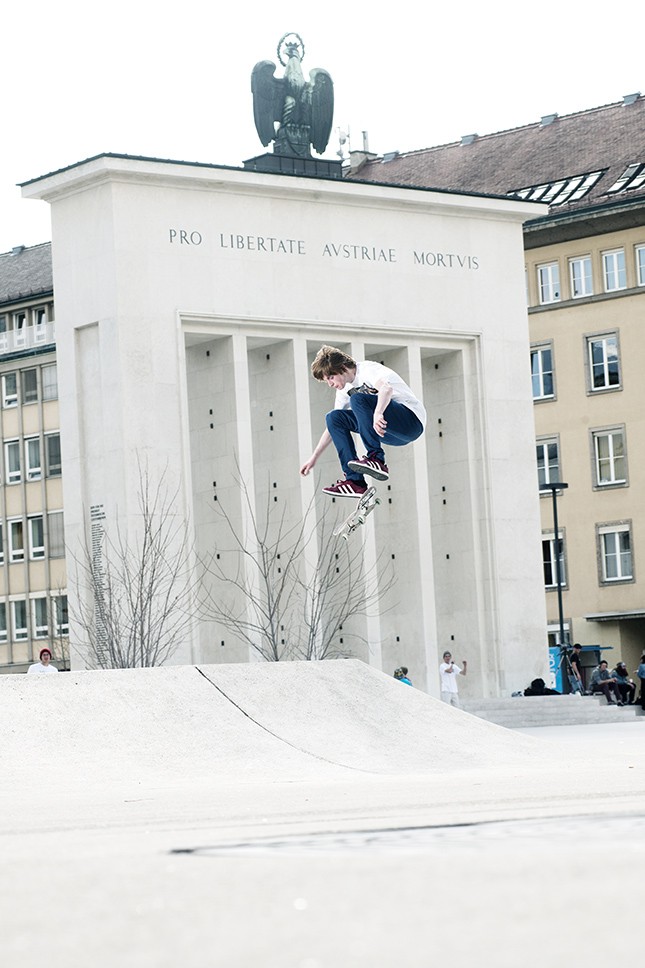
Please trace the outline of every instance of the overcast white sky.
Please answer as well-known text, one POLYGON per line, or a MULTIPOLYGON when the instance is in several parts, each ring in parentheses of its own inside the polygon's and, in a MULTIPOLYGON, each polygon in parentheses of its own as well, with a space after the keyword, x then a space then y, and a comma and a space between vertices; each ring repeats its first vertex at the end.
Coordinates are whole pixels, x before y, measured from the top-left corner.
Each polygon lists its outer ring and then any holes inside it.
MULTIPOLYGON (((458 140, 464 133, 487 133, 536 121, 549 112, 564 114, 619 100, 626 94, 645 89, 641 0, 624 0, 617 9, 571 0, 550 4, 522 4, 489 0, 456 0, 439 4, 401 0, 387 4, 292 3, 281 0, 227 0, 186 0, 168 5, 143 0, 113 0, 102 6, 79 0, 38 0, 12 5, 2 16, 3 135, 0 162, 0 251, 51 240, 47 203, 22 199, 16 184, 105 151, 231 165, 264 151, 254 129, 249 76, 256 61, 275 58, 276 43, 287 30, 300 33, 306 46, 303 68, 325 67, 334 79, 336 100, 335 125, 351 132, 352 148, 362 147, 361 131, 367 130, 372 151, 409 150, 458 140)), ((339 149, 333 132, 327 155, 339 149)))

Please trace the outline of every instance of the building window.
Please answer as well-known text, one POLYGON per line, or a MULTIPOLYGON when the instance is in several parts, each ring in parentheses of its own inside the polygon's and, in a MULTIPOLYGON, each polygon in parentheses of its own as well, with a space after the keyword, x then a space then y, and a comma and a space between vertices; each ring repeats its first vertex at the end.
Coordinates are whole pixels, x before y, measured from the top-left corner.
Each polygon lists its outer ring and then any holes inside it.
POLYGON ((26 345, 26 330, 27 320, 26 313, 23 312, 14 314, 14 344, 17 348, 26 345))
POLYGON ((46 456, 47 477, 54 477, 61 476, 62 468, 61 459, 60 436, 59 432, 52 434, 47 434, 44 439, 45 442, 46 456))
POLYGON ((626 288, 626 281, 625 258, 623 248, 611 251, 602 253, 605 291, 610 292, 620 290, 626 288))
POLYGON ((17 392, 17 377, 15 372, 4 374, 2 378, 3 388, 3 407, 5 408, 17 406, 18 399, 17 392))
POLYGON ((47 638, 49 633, 47 609, 47 599, 43 597, 32 599, 32 617, 34 636, 36 638, 47 638))
POLYGON ((38 397, 37 382, 37 373, 36 369, 31 369, 27 370, 23 370, 21 374, 22 404, 37 402, 38 397))
POLYGON ((557 437, 556 438, 542 439, 537 441, 537 458, 539 487, 540 491, 546 491, 545 484, 560 482, 559 456, 559 450, 557 437))
POLYGON ((601 567, 601 582, 611 582, 628 581, 633 579, 633 568, 630 529, 629 524, 598 526, 599 552, 601 567))
POLYGON ((551 346, 536 348, 531 351, 531 369, 532 375, 533 397, 535 399, 553 398, 554 392, 553 356, 551 346))
POLYGON ((4 559, 3 528, 2 522, 0 520, 0 565, 4 563, 4 559))
POLYGON ((42 393, 43 401, 53 400, 58 398, 57 372, 57 364, 50 364, 52 365, 43 366, 41 371, 42 381, 42 393))
POLYGON ((64 526, 63 511, 57 511, 48 513, 48 532, 49 558, 64 557, 65 553, 64 526))
POLYGON ((3 600, 0 604, 0 642, 6 642, 8 637, 7 634, 7 627, 6 604, 3 600))
POLYGON ((608 335, 587 339, 588 349, 590 384, 590 391, 614 389, 620 388, 620 373, 618 339, 617 335, 608 335))
POLYGON ((626 468, 625 439, 624 430, 618 429, 610 431, 596 431, 592 433, 594 446, 595 468, 595 485, 601 487, 626 483, 626 468))
POLYGON ((557 262, 537 267, 539 296, 540 304, 546 304, 560 301, 559 266, 557 262))
POLYGON ((13 641, 21 641, 28 639, 27 614, 26 602, 23 600, 12 602, 13 636, 13 641))
POLYGON ((45 558, 43 517, 41 515, 28 518, 29 546, 29 555, 31 560, 38 560, 45 558))
POLYGON ((636 257, 637 281, 639 286, 645 286, 645 246, 640 246, 635 249, 636 257))
POLYGON ((572 299, 593 294, 591 257, 583 257, 569 260, 570 273, 571 293, 572 299))
POLYGON ((19 483, 21 479, 20 450, 20 445, 18 440, 5 442, 5 452, 6 480, 7 484, 19 483))
POLYGON ((24 561, 24 538, 23 523, 22 519, 17 519, 9 522, 9 543, 10 559, 11 563, 24 561))
POLYGON ((67 595, 53 597, 54 613, 54 625, 55 629, 54 633, 56 637, 69 636, 68 609, 67 595))
POLYGON ((35 481, 41 479, 41 462, 40 441, 38 437, 25 438, 26 475, 27 481, 35 481))
MULTIPOLYGON (((546 589, 557 587, 556 546, 556 540, 554 534, 550 537, 543 537, 542 543, 543 555, 543 564, 544 584, 546 589)), ((561 533, 557 541, 560 571, 561 588, 566 585, 566 576, 564 554, 564 539, 561 533)))

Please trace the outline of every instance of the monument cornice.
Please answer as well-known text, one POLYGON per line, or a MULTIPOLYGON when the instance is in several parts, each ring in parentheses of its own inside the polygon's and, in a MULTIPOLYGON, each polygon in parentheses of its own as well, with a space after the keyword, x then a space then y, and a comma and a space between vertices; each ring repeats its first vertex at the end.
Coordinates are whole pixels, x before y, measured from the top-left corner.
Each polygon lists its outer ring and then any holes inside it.
POLYGON ((319 204, 330 203, 392 210, 440 213, 461 217, 477 217, 522 223, 548 210, 548 206, 533 202, 520 201, 501 196, 449 191, 415 186, 395 186, 282 173, 276 174, 210 164, 148 158, 105 153, 21 184, 23 197, 40 199, 50 202, 110 183, 132 184, 192 190, 220 190, 241 195, 270 197, 286 200, 311 200, 319 204))

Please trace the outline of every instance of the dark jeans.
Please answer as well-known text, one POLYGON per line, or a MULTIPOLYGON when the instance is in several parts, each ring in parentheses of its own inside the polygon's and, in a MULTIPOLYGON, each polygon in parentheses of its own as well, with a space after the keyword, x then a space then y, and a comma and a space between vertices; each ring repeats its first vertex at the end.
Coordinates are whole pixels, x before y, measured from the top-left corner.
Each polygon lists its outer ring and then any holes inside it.
POLYGON ((601 681, 593 686, 592 691, 593 693, 601 691, 605 694, 608 702, 612 701, 611 693, 613 693, 617 701, 622 701, 620 691, 616 682, 610 683, 605 681, 601 681))
POLYGON ((348 462, 357 458, 352 432, 359 433, 368 454, 372 454, 378 459, 385 462, 384 444, 395 446, 402 446, 416 440, 423 432, 423 426, 415 414, 407 407, 391 400, 384 412, 384 418, 387 423, 385 437, 380 437, 373 428, 373 418, 377 400, 377 395, 356 393, 350 397, 350 410, 333 410, 326 415, 327 427, 337 451, 343 471, 348 479, 360 481, 364 478, 360 473, 351 471, 347 467, 348 462))
POLYGON ((632 683, 621 683, 617 683, 623 701, 633 702, 635 697, 636 689, 635 685, 632 683))

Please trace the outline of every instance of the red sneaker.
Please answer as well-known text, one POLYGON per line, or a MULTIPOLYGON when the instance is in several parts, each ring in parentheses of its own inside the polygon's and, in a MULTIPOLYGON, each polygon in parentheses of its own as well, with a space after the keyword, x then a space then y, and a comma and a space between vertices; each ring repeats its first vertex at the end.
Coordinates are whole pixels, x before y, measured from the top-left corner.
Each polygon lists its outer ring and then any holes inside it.
POLYGON ((368 490, 367 485, 361 482, 349 479, 339 479, 335 485, 331 485, 322 489, 324 493, 328 494, 335 497, 339 497, 360 498, 368 490))
POLYGON ((371 455, 368 455, 363 458, 349 461, 347 466, 350 470, 371 476, 380 481, 387 481, 389 478, 389 471, 387 465, 379 459, 371 455))

